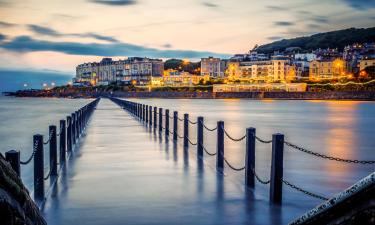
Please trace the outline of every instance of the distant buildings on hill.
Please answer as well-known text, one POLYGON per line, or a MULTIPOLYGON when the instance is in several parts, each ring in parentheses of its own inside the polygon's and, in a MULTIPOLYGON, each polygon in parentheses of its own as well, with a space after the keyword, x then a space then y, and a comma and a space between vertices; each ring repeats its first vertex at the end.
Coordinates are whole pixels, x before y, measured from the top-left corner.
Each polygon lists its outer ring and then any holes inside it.
MULTIPOLYGON (((105 85, 115 82, 119 83, 136 85, 169 86, 188 86, 200 84, 204 84, 212 79, 217 80, 222 80, 223 84, 239 83, 246 84, 287 83, 308 80, 317 81, 326 80, 351 79, 354 75, 367 77, 366 67, 375 66, 375 43, 346 45, 342 53, 336 49, 320 49, 307 53, 300 53, 298 48, 289 48, 284 52, 276 52, 271 55, 262 54, 255 51, 250 51, 245 54, 237 54, 228 59, 223 59, 211 57, 202 58, 200 62, 200 67, 195 71, 200 71, 200 74, 191 74, 185 71, 172 69, 164 70, 164 62, 160 59, 152 59, 148 58, 132 57, 122 60, 115 61, 110 58, 103 58, 100 62, 86 63, 77 66, 74 84, 79 85, 105 85)), ((190 63, 184 60, 183 63, 190 63)), ((247 86, 253 88, 255 86, 247 86)))

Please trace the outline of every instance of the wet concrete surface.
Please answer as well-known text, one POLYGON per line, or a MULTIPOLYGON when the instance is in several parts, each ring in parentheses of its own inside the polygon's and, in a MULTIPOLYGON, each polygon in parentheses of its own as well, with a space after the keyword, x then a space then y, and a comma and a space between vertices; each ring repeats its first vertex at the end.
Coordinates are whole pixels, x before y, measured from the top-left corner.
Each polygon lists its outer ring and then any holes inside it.
POLYGON ((216 172, 214 164, 209 161, 198 161, 195 153, 196 149, 193 145, 188 150, 182 148, 181 141, 174 143, 162 135, 143 125, 131 115, 107 99, 102 99, 93 115, 85 134, 62 171, 57 184, 48 198, 42 212, 50 225, 75 224, 101 224, 226 224, 286 224, 303 213, 308 208, 300 207, 302 203, 285 204, 281 207, 269 203, 267 195, 257 194, 257 191, 247 189, 228 173, 223 174, 216 172))

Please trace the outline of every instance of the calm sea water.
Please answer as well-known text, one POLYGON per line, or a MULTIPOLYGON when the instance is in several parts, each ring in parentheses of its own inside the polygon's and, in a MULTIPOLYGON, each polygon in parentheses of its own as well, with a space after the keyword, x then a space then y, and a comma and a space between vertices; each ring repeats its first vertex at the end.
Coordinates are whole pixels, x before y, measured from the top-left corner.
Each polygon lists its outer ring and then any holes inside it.
MULTIPOLYGON (((254 127, 258 136, 269 141, 274 133, 281 133, 285 135, 285 140, 319 153, 347 159, 375 160, 375 102, 335 101, 301 101, 243 100, 235 99, 215 100, 193 99, 132 99, 143 103, 169 109, 172 116, 174 110, 179 111, 179 117, 183 119, 183 113, 189 113, 190 119, 195 121, 197 116, 203 116, 206 125, 210 128, 216 127, 217 121, 221 120, 225 122, 225 128, 232 136, 237 138, 243 136, 247 127, 254 127)), ((375 165, 350 164, 322 159, 285 147, 284 154, 284 178, 292 183, 311 191, 330 197, 348 187, 375 170, 375 165)), ((258 174, 265 179, 269 179, 270 175, 271 153, 271 144, 264 144, 256 142, 256 169, 258 174)), ((232 164, 237 167, 243 166, 245 162, 245 141, 235 142, 225 138, 225 155, 232 164)), ((204 130, 204 142, 207 149, 211 152, 215 152, 216 138, 216 132, 209 132, 204 130)), ((289 193, 283 196, 289 203, 288 198, 310 201, 316 201, 299 193, 284 187, 289 193)), ((226 171, 238 182, 244 182, 244 174, 240 172, 226 171)), ((191 139, 196 142, 196 127, 190 127, 191 139)), ((268 188, 260 187, 257 192, 267 196, 268 188)), ((212 165, 215 165, 215 157, 204 156, 210 160, 212 165)), ((178 128, 182 134, 182 122, 178 128)), ((170 121, 171 128, 173 123, 170 121)))
MULTIPOLYGON (((258 137, 269 140, 273 133, 283 133, 286 140, 314 151, 325 154, 350 159, 375 160, 375 102, 329 101, 285 101, 231 100, 170 99, 131 99, 137 101, 156 106, 170 109, 170 115, 173 115, 173 110, 177 110, 181 119, 184 113, 189 113, 190 119, 195 121, 197 116, 204 116, 206 125, 211 128, 215 127, 218 120, 225 120, 225 128, 233 137, 239 137, 243 135, 247 127, 256 127, 258 137)), ((66 118, 68 114, 85 104, 90 100, 78 99, 56 99, 20 98, 0 97, 0 152, 4 153, 11 149, 21 150, 21 160, 28 158, 32 151, 32 136, 39 133, 46 135, 50 124, 58 125, 60 119, 66 118)), ((286 147, 284 157, 285 179, 309 190, 326 196, 330 196, 346 188, 375 170, 375 165, 348 164, 321 159, 286 147)), ((269 178, 271 158, 271 144, 256 143, 256 169, 260 176, 265 179, 269 178)), ((239 167, 244 166, 245 142, 233 142, 226 138, 225 143, 225 155, 234 166, 239 167)), ((288 198, 295 200, 319 202, 285 187, 288 193, 284 196, 286 204, 293 204, 288 198)), ((215 152, 216 132, 205 131, 205 145, 209 152, 215 152)), ((32 190, 32 164, 22 167, 22 177, 27 186, 32 190)), ((236 182, 243 183, 243 172, 233 172, 227 169, 228 178, 236 182)), ((268 188, 258 184, 256 194, 267 196, 268 188)), ((192 142, 196 140, 195 126, 191 126, 190 131, 192 142)), ((214 168, 214 157, 210 158, 205 155, 210 166, 214 168)), ((143 140, 131 140, 141 145, 143 140)), ((180 121, 179 128, 181 134, 183 125, 180 121)))
MULTIPOLYGON (((3 155, 7 151, 13 149, 21 151, 21 160, 26 161, 32 152, 33 134, 43 134, 46 141, 48 134, 49 125, 55 125, 59 128, 59 120, 64 119, 71 113, 90 101, 85 99, 74 99, 40 98, 17 98, 0 96, 0 151, 3 155)), ((33 161, 27 165, 21 167, 21 171, 22 179, 31 192, 33 189, 33 161)), ((46 167, 48 160, 48 154, 46 154, 46 167)))

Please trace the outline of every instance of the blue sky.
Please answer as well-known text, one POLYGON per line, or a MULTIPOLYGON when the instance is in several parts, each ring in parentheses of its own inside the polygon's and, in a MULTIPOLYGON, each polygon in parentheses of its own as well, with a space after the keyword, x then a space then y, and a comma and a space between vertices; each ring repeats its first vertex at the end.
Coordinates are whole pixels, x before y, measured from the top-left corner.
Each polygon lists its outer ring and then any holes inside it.
POLYGON ((296 1, 290 0, 277 1, 273 0, 254 1, 246 0, 187 0, 183 1, 165 0, 71 0, 60 1, 38 0, 0 0, 0 68, 43 70, 55 70, 73 74, 76 64, 99 60, 104 56, 112 56, 118 58, 129 56, 143 56, 163 58, 181 58, 196 59, 210 55, 226 57, 232 54, 246 52, 256 44, 262 44, 281 39, 352 27, 372 27, 375 21, 375 0, 300 0, 296 1))

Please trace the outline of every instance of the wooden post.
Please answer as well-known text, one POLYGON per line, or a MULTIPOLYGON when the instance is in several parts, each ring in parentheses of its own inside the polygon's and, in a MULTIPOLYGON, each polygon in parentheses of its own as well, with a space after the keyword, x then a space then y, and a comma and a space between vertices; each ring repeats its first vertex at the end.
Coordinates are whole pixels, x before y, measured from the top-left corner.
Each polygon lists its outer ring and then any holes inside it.
POLYGON ((197 149, 198 159, 203 159, 203 127, 204 121, 203 117, 198 117, 197 120, 197 149))
POLYGON ((256 133, 256 129, 254 128, 247 128, 246 131, 246 152, 245 171, 245 183, 247 187, 254 188, 255 186, 255 145, 256 141, 255 139, 256 133))
POLYGON ((51 174, 52 176, 56 176, 57 174, 57 141, 56 130, 56 126, 52 125, 53 126, 49 126, 49 134, 51 135, 49 144, 50 154, 50 162, 51 174))
POLYGON ((153 118, 154 116, 153 122, 154 120, 153 126, 154 124, 154 130, 156 130, 157 124, 157 107, 154 107, 154 111, 153 118))
POLYGON ((166 109, 165 112, 165 135, 168 136, 169 136, 169 109, 166 109))
POLYGON ((162 132, 162 118, 163 114, 162 116, 163 110, 162 108, 159 108, 159 132, 162 132))
POLYGON ((60 139, 59 143, 60 147, 60 165, 64 163, 66 159, 66 121, 64 120, 60 120, 60 139))
POLYGON ((277 204, 281 204, 282 200, 282 187, 283 181, 282 183, 283 175, 283 161, 284 139, 284 135, 282 134, 273 134, 272 139, 272 157, 271 170, 270 191, 270 201, 277 204))
POLYGON ((224 169, 224 121, 218 121, 217 124, 217 160, 216 164, 217 168, 219 171, 223 171, 224 169))
POLYGON ((188 137, 189 139, 189 114, 184 114, 184 146, 187 147, 189 146, 188 137))
POLYGON ((148 109, 149 109, 148 105, 145 105, 145 121, 147 126, 149 118, 148 111, 149 113, 148 109))
POLYGON ((67 127, 67 152, 71 152, 72 150, 72 133, 71 118, 70 116, 67 116, 67 121, 66 119, 67 127))
POLYGON ((151 128, 152 125, 152 106, 149 106, 149 124, 151 128))
POLYGON ((76 139, 75 136, 76 138, 75 131, 76 133, 75 126, 75 113, 72 113, 71 116, 71 132, 72 142, 72 146, 76 143, 76 139))
POLYGON ((173 140, 176 141, 177 141, 178 127, 178 112, 176 111, 174 111, 173 122, 173 140))
POLYGON ((142 120, 144 123, 145 119, 145 106, 143 103, 142 108, 142 120))
POLYGON ((33 144, 35 153, 34 158, 34 199, 39 201, 44 199, 44 157, 43 140, 43 136, 41 135, 34 135, 33 138, 33 144))
POLYGON ((19 177, 20 175, 20 152, 15 150, 10 150, 5 153, 5 157, 6 161, 10 164, 12 168, 19 177))

